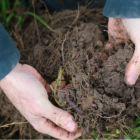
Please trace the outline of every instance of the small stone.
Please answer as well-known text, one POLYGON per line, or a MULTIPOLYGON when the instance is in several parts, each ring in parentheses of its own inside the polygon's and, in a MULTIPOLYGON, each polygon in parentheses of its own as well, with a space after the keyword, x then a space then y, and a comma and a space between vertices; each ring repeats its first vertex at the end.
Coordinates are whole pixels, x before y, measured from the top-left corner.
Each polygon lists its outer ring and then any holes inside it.
POLYGON ((85 40, 81 37, 78 41, 79 42, 83 42, 85 40))
POLYGON ((49 45, 49 41, 47 40, 43 43, 45 43, 45 45, 49 45))
POLYGON ((118 102, 118 98, 114 98, 113 101, 113 102, 117 103, 118 102))
POLYGON ((79 42, 79 46, 82 46, 83 44, 83 42, 79 42))
POLYGON ((103 43, 99 40, 96 42, 99 47, 102 47, 103 45, 103 43))
POLYGON ((71 44, 72 46, 76 46, 77 45, 76 41, 72 41, 71 44))

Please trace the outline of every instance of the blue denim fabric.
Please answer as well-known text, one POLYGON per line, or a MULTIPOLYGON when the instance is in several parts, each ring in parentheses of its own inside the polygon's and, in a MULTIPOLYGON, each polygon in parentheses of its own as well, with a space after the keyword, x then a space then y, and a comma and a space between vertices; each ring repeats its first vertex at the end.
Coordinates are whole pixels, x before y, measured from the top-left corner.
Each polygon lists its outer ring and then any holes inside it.
POLYGON ((140 18, 140 0, 107 0, 103 13, 104 16, 116 18, 140 18))
POLYGON ((4 78, 16 65, 19 62, 20 58, 20 54, 18 50, 13 41, 7 32, 4 28, 2 24, 0 22, 0 80, 4 78))
MULTIPOLYGON (((78 7, 78 2, 80 6, 81 5, 85 5, 86 4, 87 0, 42 0, 47 6, 49 10, 54 11, 60 11, 66 9, 77 9, 78 7)), ((106 0, 88 0, 89 3, 90 1, 91 3, 89 7, 92 8, 96 7, 97 8, 103 8, 105 4, 106 0)))

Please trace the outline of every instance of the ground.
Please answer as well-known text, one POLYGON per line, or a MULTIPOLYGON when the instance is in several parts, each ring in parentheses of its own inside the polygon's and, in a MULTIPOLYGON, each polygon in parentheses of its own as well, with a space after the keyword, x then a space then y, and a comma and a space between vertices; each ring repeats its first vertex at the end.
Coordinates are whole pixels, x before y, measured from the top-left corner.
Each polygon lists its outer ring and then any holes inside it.
MULTIPOLYGON (((25 17, 23 25, 20 30, 14 30, 11 34, 16 45, 21 53, 21 58, 20 62, 28 64, 36 68, 45 80, 50 83, 57 78, 58 72, 60 67, 63 66, 65 78, 69 84, 69 87, 58 91, 57 96, 59 102, 62 106, 62 108, 72 114, 78 123, 83 129, 82 134, 82 138, 92 138, 91 133, 94 129, 98 138, 103 138, 105 133, 111 133, 117 129, 124 131, 127 126, 134 127, 134 119, 139 110, 140 106, 139 98, 140 92, 139 83, 140 85, 140 80, 138 80, 135 86, 129 86, 125 84, 125 69, 127 64, 133 55, 134 45, 130 42, 126 42, 125 45, 114 45, 112 50, 105 50, 104 46, 108 40, 107 25, 108 18, 102 16, 102 9, 89 9, 86 7, 81 7, 77 10, 74 11, 70 10, 66 10, 62 12, 49 14, 43 6, 43 4, 37 4, 35 12, 47 22, 51 28, 51 30, 47 28, 39 22, 28 16, 25 17)), ((36 132, 31 125, 27 123, 28 124, 17 125, 13 125, 7 128, 0 129, 1 138, 24 138, 37 139, 52 138, 50 137, 36 132)), ((0 95, 1 119, 1 124, 6 124, 14 122, 22 122, 26 121, 14 107, 1 90, 0 95)), ((115 138, 123 138, 123 133, 122 133, 115 138)), ((52 95, 49 95, 50 100, 54 103, 52 95)))

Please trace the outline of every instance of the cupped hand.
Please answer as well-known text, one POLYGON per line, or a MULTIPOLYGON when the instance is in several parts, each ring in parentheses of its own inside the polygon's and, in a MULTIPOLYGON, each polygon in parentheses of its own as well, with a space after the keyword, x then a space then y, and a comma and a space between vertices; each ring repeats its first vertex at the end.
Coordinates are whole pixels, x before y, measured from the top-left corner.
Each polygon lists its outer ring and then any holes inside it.
POLYGON ((121 19, 109 18, 108 29, 109 38, 109 42, 106 44, 105 49, 107 49, 111 48, 112 44, 121 43, 125 42, 126 41, 131 40, 135 45, 135 51, 132 58, 128 64, 126 70, 126 75, 125 73, 126 79, 126 83, 130 85, 134 85, 138 78, 140 74, 140 18, 130 19, 121 19))
POLYGON ((32 67, 28 65, 23 65, 18 63, 12 71, 4 78, 0 81, 0 86, 9 99, 20 112, 31 124, 36 130, 42 133, 47 134, 56 138, 63 139, 74 139, 80 136, 81 134, 80 130, 78 130, 78 126, 74 119, 70 114, 65 111, 58 108, 51 104, 51 103, 48 99, 48 97, 46 89, 48 89, 48 85, 37 71, 32 67))

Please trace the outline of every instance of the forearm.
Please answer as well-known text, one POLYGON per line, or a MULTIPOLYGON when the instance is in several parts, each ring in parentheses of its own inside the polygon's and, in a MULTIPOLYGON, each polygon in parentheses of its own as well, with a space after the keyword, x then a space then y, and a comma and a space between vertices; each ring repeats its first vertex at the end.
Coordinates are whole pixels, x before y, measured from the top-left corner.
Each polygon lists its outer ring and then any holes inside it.
POLYGON ((107 0, 103 13, 104 16, 116 18, 140 18, 140 0, 107 0))
POLYGON ((13 41, 7 32, 4 28, 0 22, 0 80, 4 78, 12 69, 16 66, 20 59, 20 54, 18 50, 13 41))

